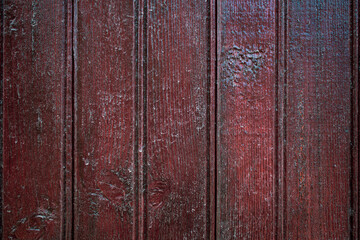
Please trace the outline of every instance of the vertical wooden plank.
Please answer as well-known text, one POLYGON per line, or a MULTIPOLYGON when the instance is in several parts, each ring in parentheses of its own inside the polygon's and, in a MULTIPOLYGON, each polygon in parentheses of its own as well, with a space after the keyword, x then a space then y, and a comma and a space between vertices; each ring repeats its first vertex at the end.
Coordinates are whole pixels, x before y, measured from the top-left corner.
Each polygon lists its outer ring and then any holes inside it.
POLYGON ((64 179, 62 174, 63 162, 63 150, 62 146, 64 118, 63 113, 63 87, 65 72, 64 68, 65 58, 65 45, 64 6, 63 1, 3 1, 4 18, 3 39, 3 108, 4 114, 3 127, 3 197, 2 201, 3 233, 2 238, 7 239, 59 239, 63 228, 63 183, 64 179))
POLYGON ((231 1, 223 0, 219 9, 220 39, 219 48, 220 54, 219 65, 220 77, 218 93, 219 108, 218 131, 218 211, 218 228, 217 235, 219 239, 270 239, 274 237, 274 160, 274 153, 275 79, 275 38, 276 34, 275 23, 275 0, 249 1, 231 1))
POLYGON ((209 124, 210 120, 209 107, 209 88, 210 82, 209 69, 209 1, 192 1, 182 0, 170 1, 148 0, 146 6, 147 14, 146 48, 147 60, 145 68, 147 73, 144 84, 145 88, 145 127, 147 131, 143 145, 145 158, 144 167, 146 191, 147 213, 145 224, 145 237, 152 239, 208 239, 210 234, 209 211, 209 174, 209 124))
POLYGON ((131 239, 134 233, 136 213, 136 204, 134 192, 134 155, 135 103, 134 48, 135 44, 134 25, 134 1, 129 0, 123 1, 114 0, 110 1, 84 0, 86 1, 76 1, 74 22, 75 32, 75 100, 75 164, 76 168, 75 211, 75 239, 131 239))
POLYGON ((351 239, 350 219, 352 214, 351 197, 352 174, 351 137, 353 129, 352 119, 351 58, 351 5, 350 1, 325 1, 311 0, 309 1, 287 1, 286 10, 287 24, 285 45, 287 54, 285 61, 287 62, 286 75, 286 151, 285 174, 286 190, 286 214, 285 239, 351 239))

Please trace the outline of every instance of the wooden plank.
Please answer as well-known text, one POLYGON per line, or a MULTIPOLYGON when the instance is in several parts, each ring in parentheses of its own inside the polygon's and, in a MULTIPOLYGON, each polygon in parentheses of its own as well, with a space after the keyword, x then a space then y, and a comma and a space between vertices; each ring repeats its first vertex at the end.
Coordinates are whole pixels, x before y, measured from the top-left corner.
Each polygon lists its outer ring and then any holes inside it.
POLYGON ((285 69, 285 119, 286 128, 285 139, 285 190, 284 194, 285 208, 285 214, 284 239, 349 239, 354 236, 350 229, 350 221, 352 213, 351 199, 352 181, 352 166, 354 159, 351 155, 352 133, 353 129, 352 116, 351 50, 350 1, 321 1, 311 0, 309 1, 285 1, 285 15, 286 19, 285 36, 285 59, 287 67, 285 69))
POLYGON ((2 5, 4 26, 3 31, 3 112, 3 173, 2 226, 4 239, 57 239, 61 237, 65 220, 62 213, 64 207, 63 202, 64 181, 63 174, 63 151, 62 142, 64 134, 63 129, 64 123, 63 108, 65 72, 65 34, 64 15, 65 9, 62 1, 16 1, 3 1, 2 5))
POLYGON ((136 223, 136 204, 134 192, 134 167, 135 101, 134 48, 136 39, 134 33, 134 0, 120 1, 115 0, 107 1, 86 0, 75 2, 74 17, 75 36, 74 40, 75 54, 75 127, 75 164, 76 168, 75 177, 75 239, 131 239, 135 233, 136 223))
POLYGON ((146 49, 147 59, 145 67, 147 75, 144 79, 145 95, 145 141, 142 146, 144 150, 145 198, 146 203, 145 238, 154 239, 209 239, 210 230, 209 213, 210 209, 209 202, 209 124, 210 120, 209 105, 209 93, 210 77, 208 73, 209 69, 209 1, 191 1, 183 0, 171 1, 149 0, 145 8, 147 14, 146 49))
POLYGON ((275 40, 276 36, 275 21, 275 0, 249 1, 240 0, 232 1, 223 0, 219 5, 218 15, 219 21, 219 56, 218 119, 218 154, 217 233, 218 239, 272 239, 274 235, 275 224, 274 205, 274 154, 275 142, 274 138, 275 94, 275 40))

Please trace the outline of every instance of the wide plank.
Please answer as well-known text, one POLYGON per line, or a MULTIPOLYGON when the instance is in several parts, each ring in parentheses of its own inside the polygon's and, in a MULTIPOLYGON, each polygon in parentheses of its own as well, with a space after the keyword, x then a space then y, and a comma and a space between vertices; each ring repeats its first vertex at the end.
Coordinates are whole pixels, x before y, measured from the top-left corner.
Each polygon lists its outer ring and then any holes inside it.
POLYGON ((352 187, 352 160, 352 115, 351 38, 351 0, 320 1, 310 0, 308 1, 285 1, 283 10, 286 14, 284 25, 285 37, 284 41, 285 55, 284 115, 285 132, 284 137, 284 168, 284 178, 285 182, 284 191, 284 239, 354 239, 350 230, 352 187))
POLYGON ((210 5, 209 1, 201 1, 179 0, 171 1, 149 0, 145 6, 146 22, 146 30, 144 35, 146 60, 144 65, 146 74, 144 81, 144 124, 144 144, 140 147, 144 149, 145 209, 145 236, 149 239, 207 239, 210 233, 209 218, 209 157, 209 122, 210 116, 208 103, 210 95, 209 57, 210 5))
POLYGON ((75 103, 75 200, 74 219, 75 239, 132 239, 136 226, 136 203, 134 185, 135 170, 134 163, 135 107, 135 77, 134 73, 135 63, 134 51, 135 41, 134 15, 135 10, 134 1, 129 0, 123 1, 114 0, 108 1, 86 0, 75 2, 74 11, 74 21, 75 103))
POLYGON ((276 27, 275 22, 276 4, 274 0, 251 1, 247 0, 223 0, 218 3, 218 64, 219 78, 218 82, 217 137, 217 239, 270 239, 274 238, 275 220, 274 206, 275 202, 274 184, 275 170, 274 152, 275 146, 275 74, 275 53, 276 27))
POLYGON ((66 47, 65 21, 65 6, 63 1, 23 1, 19 0, 9 1, 2 1, 3 21, 3 73, 2 77, 3 89, 3 180, 2 219, 3 239, 60 239, 64 233, 65 220, 63 215, 64 207, 64 184, 63 169, 65 160, 63 154, 64 120, 63 107, 64 95, 66 47))

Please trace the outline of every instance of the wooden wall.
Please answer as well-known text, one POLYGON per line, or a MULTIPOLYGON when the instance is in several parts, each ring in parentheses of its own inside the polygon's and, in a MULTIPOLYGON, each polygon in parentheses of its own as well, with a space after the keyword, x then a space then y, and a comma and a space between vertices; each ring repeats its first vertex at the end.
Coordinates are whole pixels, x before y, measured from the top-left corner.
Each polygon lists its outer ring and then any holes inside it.
POLYGON ((107 0, 2 0, 1 5, 1 142, 2 164, 1 179, 2 239, 359 239, 359 0, 308 0, 300 1, 278 0, 107 0))

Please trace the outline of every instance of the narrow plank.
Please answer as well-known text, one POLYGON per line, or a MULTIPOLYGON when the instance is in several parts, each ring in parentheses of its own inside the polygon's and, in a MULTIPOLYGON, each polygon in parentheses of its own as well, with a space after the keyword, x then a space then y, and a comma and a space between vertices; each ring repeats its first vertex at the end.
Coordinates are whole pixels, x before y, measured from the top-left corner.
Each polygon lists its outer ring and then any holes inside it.
POLYGON ((210 120, 209 109, 209 60, 209 1, 201 1, 179 0, 171 1, 149 0, 145 6, 147 15, 146 48, 147 59, 145 68, 147 74, 145 79, 145 127, 147 131, 143 145, 145 153, 144 162, 146 204, 145 235, 148 239, 208 239, 210 231, 209 220, 209 174, 209 124, 210 120))
POLYGON ((285 177, 286 187, 285 194, 286 208, 285 239, 350 239, 352 234, 350 229, 351 201, 352 168, 351 145, 352 124, 351 107, 351 30, 350 21, 351 15, 350 1, 323 1, 311 0, 309 1, 286 1, 287 26, 286 43, 287 61, 286 77, 286 150, 285 177))
POLYGON ((113 0, 107 1, 86 0, 75 2, 74 17, 75 34, 74 38, 75 58, 75 167, 75 239, 132 239, 136 223, 136 196, 134 192, 134 173, 135 95, 135 80, 134 69, 135 55, 134 51, 135 41, 134 18, 135 2, 130 0, 122 1, 113 0))
POLYGON ((2 226, 4 239, 59 239, 62 234, 64 218, 62 213, 63 207, 63 150, 62 146, 64 118, 63 113, 63 90, 65 75, 65 35, 64 14, 65 10, 63 1, 3 1, 4 20, 3 39, 3 112, 3 186, 2 213, 3 221, 2 226))
POLYGON ((275 80, 275 40, 276 36, 275 13, 275 0, 249 1, 232 1, 222 0, 220 8, 220 57, 219 70, 220 77, 218 95, 219 102, 218 145, 218 210, 218 230, 217 234, 219 239, 270 239, 274 237, 274 155, 275 80))

